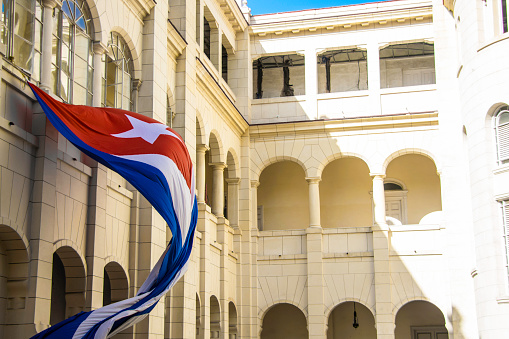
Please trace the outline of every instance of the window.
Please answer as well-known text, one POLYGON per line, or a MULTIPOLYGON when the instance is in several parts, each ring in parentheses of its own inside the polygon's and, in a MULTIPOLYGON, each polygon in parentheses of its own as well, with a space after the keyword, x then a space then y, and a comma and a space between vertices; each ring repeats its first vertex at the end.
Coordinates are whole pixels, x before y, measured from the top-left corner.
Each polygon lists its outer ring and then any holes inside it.
POLYGON ((507 33, 509 31, 508 22, 507 4, 507 0, 501 0, 502 24, 502 31, 503 33, 507 33))
POLYGON ((509 106, 505 106, 500 109, 494 117, 495 121, 495 130, 497 153, 497 161, 498 165, 501 165, 509 163, 509 106))
POLYGON ((102 101, 103 106, 112 107, 128 110, 132 110, 132 100, 131 96, 133 67, 132 63, 132 59, 129 48, 122 37, 119 34, 112 32, 108 46, 108 51, 106 56, 105 75, 103 82, 105 87, 104 94, 102 101))
POLYGON ((403 184, 392 179, 386 179, 384 183, 385 202, 386 208, 386 220, 389 225, 403 225, 407 224, 407 190, 403 189, 403 184))
POLYGON ((305 60, 304 56, 296 54, 288 55, 265 56, 253 61, 253 87, 257 92, 253 94, 255 99, 281 97, 299 95, 305 95, 305 60))
POLYGON ((351 48, 349 49, 335 50, 327 51, 318 55, 317 59, 318 69, 318 93, 328 93, 363 90, 368 89, 367 68, 367 54, 366 50, 357 48, 351 48))
POLYGON ((505 271, 507 275, 508 279, 508 284, 509 282, 509 200, 505 200, 500 202, 502 211, 503 236, 504 241, 505 253, 505 271))
POLYGON ((380 66, 381 88, 388 88, 412 86, 420 85, 435 84, 435 79, 434 47, 433 43, 420 42, 414 43, 406 43, 390 45, 380 50, 380 66))
POLYGON ((0 42, 6 46, 6 55, 18 66, 32 74, 33 81, 40 81, 41 39, 42 41, 42 7, 40 1, 20 0, 0 0, 1 9, 0 18, 0 42))
POLYGON ((61 10, 55 10, 53 30, 52 53, 52 91, 67 103, 92 105, 93 62, 92 35, 91 18, 87 6, 83 0, 68 0, 62 2, 61 10))

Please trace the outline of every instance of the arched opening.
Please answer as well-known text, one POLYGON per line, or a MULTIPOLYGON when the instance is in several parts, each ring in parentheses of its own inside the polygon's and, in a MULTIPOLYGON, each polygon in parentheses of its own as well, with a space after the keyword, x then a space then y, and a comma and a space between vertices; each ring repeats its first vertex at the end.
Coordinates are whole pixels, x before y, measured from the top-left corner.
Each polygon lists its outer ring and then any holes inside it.
POLYGON ((369 169, 365 162, 358 158, 350 157, 335 160, 330 163, 324 168, 320 185, 320 196, 321 218, 322 227, 327 228, 368 226, 372 224, 372 206, 370 192, 372 189, 372 181, 369 173, 369 169))
POLYGON ((237 325, 237 313, 236 308, 233 302, 229 302, 229 308, 228 312, 229 320, 229 335, 228 339, 236 339, 237 337, 238 330, 237 325))
POLYGON ((407 221, 401 220, 403 223, 414 224, 418 224, 423 217, 432 212, 441 211, 441 193, 440 180, 434 162, 429 158, 419 154, 408 154, 393 159, 388 165, 385 177, 394 179, 398 182, 404 183, 408 192, 406 194, 406 210, 403 211, 404 205, 400 205, 401 212, 389 211, 388 215, 399 213, 406 216, 407 221))
POLYGON ((211 296, 210 299, 210 338, 219 338, 220 336, 221 329, 220 324, 220 309, 218 300, 215 296, 211 296))
POLYGON ((196 304, 195 311, 196 323, 195 328, 196 326, 196 331, 195 335, 196 339, 200 338, 201 317, 201 309, 199 297, 200 296, 196 295, 196 304))
POLYGON ((279 339, 283 338, 302 339, 308 339, 307 319, 300 309, 293 305, 285 303, 275 304, 263 317, 262 328, 260 338, 263 339, 279 339))
POLYGON ((259 218, 258 223, 259 228, 265 230, 304 229, 309 226, 309 207, 308 184, 305 179, 305 173, 302 167, 297 163, 290 161, 281 161, 273 164, 264 169, 260 176, 260 184, 257 191, 258 211, 259 218))
POLYGON ((340 339, 344 338, 357 339, 377 339, 377 334, 374 316, 368 308, 357 302, 345 302, 336 306, 329 316, 328 321, 327 339, 340 339))
POLYGON ((53 256, 52 285, 50 324, 53 325, 63 320, 84 310, 85 302, 85 298, 86 276, 84 266, 82 261, 78 254, 71 247, 65 246, 58 249, 53 256))
POLYGON ((133 109, 132 87, 132 82, 134 71, 133 59, 129 48, 122 36, 115 32, 111 32, 108 44, 108 49, 105 60, 105 71, 103 80, 105 92, 102 104, 104 106, 129 110, 133 109))
POLYGON ((114 262, 110 262, 105 266, 104 271, 103 298, 103 306, 113 303, 126 299, 128 296, 128 284, 127 277, 122 267, 118 263, 114 262))
POLYGON ((223 202, 224 204, 224 193, 220 195, 220 190, 224 189, 224 177, 225 167, 224 160, 221 160, 221 148, 219 140, 215 134, 211 133, 209 140, 209 146, 210 148, 205 154, 206 167, 205 172, 205 202, 210 206, 213 213, 218 217, 223 216, 224 211, 224 207, 220 207, 223 202), (216 182, 218 179, 217 173, 213 173, 218 170, 223 171, 223 180, 216 182), (216 201, 216 199, 223 199, 223 201, 216 201))
POLYGON ((238 177, 236 160, 231 151, 228 151, 227 156, 226 163, 227 167, 224 171, 224 193, 225 197, 224 206, 224 215, 229 221, 231 226, 235 226, 238 225, 238 187, 239 179, 238 177))
POLYGON ((28 279, 28 252, 22 239, 11 227, 4 225, 0 225, 0 337, 11 338, 20 336, 20 328, 24 323, 26 303, 28 279))
POLYGON ((444 339, 448 339, 448 332, 445 326, 445 318, 440 309, 431 303, 426 301, 412 301, 400 308, 396 315, 395 339, 419 339, 423 338, 444 339))
POLYGON ((390 178, 386 178, 384 181, 385 203, 386 207, 386 219, 388 225, 401 225, 407 223, 407 191, 404 187, 402 183, 390 178))

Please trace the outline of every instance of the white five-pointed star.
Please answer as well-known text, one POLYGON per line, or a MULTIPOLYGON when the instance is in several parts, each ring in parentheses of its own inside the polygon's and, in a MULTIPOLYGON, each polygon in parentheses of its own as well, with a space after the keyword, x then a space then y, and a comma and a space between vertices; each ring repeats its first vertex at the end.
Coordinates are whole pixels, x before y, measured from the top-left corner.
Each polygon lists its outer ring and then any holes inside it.
POLYGON ((178 138, 175 134, 168 130, 166 126, 160 123, 148 123, 128 115, 126 115, 130 122, 133 128, 130 130, 121 133, 115 134, 111 134, 112 136, 120 138, 135 138, 139 137, 152 144, 155 142, 160 135, 169 135, 178 138))

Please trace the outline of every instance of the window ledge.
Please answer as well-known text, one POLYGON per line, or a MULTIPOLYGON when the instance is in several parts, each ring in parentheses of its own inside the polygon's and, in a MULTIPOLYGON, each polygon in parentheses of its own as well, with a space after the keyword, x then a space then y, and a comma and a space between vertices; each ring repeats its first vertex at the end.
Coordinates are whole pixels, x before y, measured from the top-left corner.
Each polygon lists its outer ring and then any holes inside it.
POLYGON ((496 175, 507 172, 509 172, 509 164, 499 165, 496 169, 493 170, 493 174, 496 175))
POLYGON ((360 90, 358 91, 339 92, 327 93, 322 93, 318 94, 317 100, 321 100, 336 99, 342 98, 361 97, 365 97, 369 96, 369 90, 360 90))
POLYGON ((504 304, 509 303, 509 296, 502 296, 496 299, 498 304, 504 304))
POLYGON ((505 40, 509 38, 509 32, 498 35, 490 39, 486 42, 483 44, 481 44, 477 51, 478 52, 479 52, 488 47, 497 43, 505 40))
POLYGON ((301 102, 306 101, 306 96, 304 95, 299 95, 299 96, 279 97, 270 98, 254 99, 252 100, 252 104, 254 105, 272 103, 296 102, 301 102))
POLYGON ((384 88, 383 87, 380 91, 381 96, 382 95, 389 94, 408 93, 417 92, 430 91, 434 91, 437 89, 436 84, 429 84, 425 85, 406 86, 402 87, 384 88))

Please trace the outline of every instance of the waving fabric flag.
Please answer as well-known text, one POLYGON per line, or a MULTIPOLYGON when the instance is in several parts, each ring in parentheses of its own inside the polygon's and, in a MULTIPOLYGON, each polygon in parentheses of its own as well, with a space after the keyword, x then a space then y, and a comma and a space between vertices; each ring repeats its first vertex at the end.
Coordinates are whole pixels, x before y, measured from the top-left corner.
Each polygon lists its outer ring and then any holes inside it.
POLYGON ((192 162, 184 142, 180 136, 165 125, 139 114, 112 108, 98 108, 65 104, 57 101, 36 86, 29 84, 49 120, 61 134, 87 155, 120 174, 136 188, 149 201, 165 220, 172 232, 172 240, 135 297, 112 304, 93 311, 80 313, 37 334, 32 338, 105 338, 113 335, 141 320, 153 309, 159 300, 177 281, 185 273, 191 251, 197 219, 197 206, 192 162))

